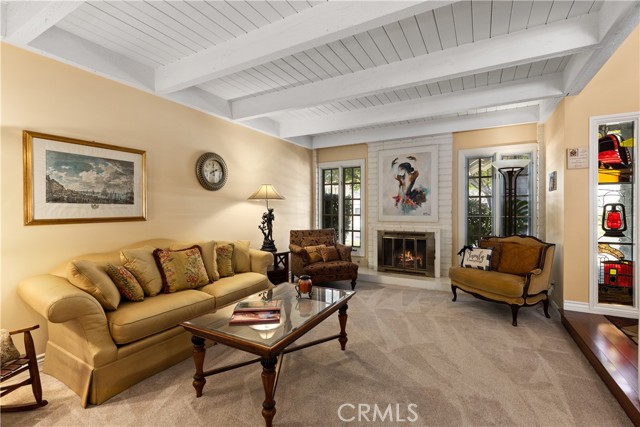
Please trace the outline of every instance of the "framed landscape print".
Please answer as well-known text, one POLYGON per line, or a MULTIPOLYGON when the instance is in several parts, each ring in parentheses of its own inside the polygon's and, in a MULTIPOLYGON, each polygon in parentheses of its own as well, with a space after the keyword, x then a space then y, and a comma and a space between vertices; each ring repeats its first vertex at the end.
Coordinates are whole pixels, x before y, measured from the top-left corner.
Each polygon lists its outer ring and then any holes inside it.
POLYGON ((438 146, 428 146, 415 148, 392 150, 384 150, 379 152, 379 217, 381 221, 438 221, 438 146))
POLYGON ((146 220, 146 155, 145 151, 33 132, 24 130, 23 135, 24 186, 24 225, 101 222, 146 220))

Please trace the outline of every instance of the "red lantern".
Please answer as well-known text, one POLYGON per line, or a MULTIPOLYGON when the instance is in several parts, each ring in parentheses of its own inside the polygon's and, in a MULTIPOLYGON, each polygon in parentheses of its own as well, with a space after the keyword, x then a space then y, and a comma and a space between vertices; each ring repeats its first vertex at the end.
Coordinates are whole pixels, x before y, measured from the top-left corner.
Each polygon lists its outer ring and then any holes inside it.
POLYGON ((611 203, 603 205, 602 228, 605 232, 604 236, 611 237, 624 237, 623 232, 627 230, 625 208, 623 204, 617 203, 611 203))

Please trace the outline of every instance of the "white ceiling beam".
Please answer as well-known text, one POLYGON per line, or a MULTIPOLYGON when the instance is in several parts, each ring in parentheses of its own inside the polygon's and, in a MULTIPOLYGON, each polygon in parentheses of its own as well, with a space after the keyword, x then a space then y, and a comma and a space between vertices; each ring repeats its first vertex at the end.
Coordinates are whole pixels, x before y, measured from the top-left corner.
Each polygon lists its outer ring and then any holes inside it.
POLYGON ((345 133, 314 136, 312 140, 312 148, 317 149, 322 148, 383 141, 455 132, 537 122, 539 119, 538 106, 529 107, 456 117, 454 118, 438 119, 420 123, 392 126, 345 133))
POLYGON ((286 138, 294 136, 325 133, 375 125, 381 123, 387 123, 449 114, 467 110, 524 102, 563 95, 561 74, 554 74, 538 78, 522 80, 475 89, 422 98, 325 116, 319 118, 290 120, 281 122, 281 137, 286 138))
POLYGON ((260 28, 238 37, 203 50, 178 61, 156 69, 156 91, 162 93, 174 91, 218 78, 298 52, 334 41, 449 4, 452 1, 388 1, 372 3, 364 1, 337 1, 324 3, 260 28))
POLYGON ((82 5, 85 1, 68 1, 48 0, 46 1, 9 1, 6 7, 6 15, 3 19, 3 25, 2 34, 5 39, 10 42, 17 45, 27 45, 35 39, 82 5))
POLYGON ((640 2, 611 1, 604 2, 598 14, 599 18, 599 29, 601 41, 601 48, 592 51, 582 52, 571 58, 564 71, 564 90, 566 95, 571 96, 578 94, 591 80, 640 22, 640 2))
POLYGON ((148 91, 153 88, 153 70, 150 68, 110 50, 55 27, 49 30, 45 37, 39 37, 27 47, 41 54, 97 74, 103 77, 148 91))
POLYGON ((234 119, 249 118, 287 110, 307 107, 398 88, 440 81, 446 79, 488 71, 578 52, 596 45, 600 41, 597 15, 593 14, 580 17, 456 47, 358 72, 263 95, 232 101, 232 113, 234 119))
POLYGON ((171 99, 179 103, 201 111, 225 118, 230 118, 230 109, 229 102, 197 87, 191 87, 165 95, 165 98, 171 99))

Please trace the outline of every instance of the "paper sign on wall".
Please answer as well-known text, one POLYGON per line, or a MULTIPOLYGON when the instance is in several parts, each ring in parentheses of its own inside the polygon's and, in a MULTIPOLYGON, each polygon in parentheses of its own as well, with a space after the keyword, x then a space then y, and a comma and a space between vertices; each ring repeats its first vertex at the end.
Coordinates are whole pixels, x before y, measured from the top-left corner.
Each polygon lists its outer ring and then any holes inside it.
POLYGON ((567 149, 567 169, 573 169, 588 168, 589 164, 589 155, 588 147, 581 147, 577 148, 573 148, 567 149))

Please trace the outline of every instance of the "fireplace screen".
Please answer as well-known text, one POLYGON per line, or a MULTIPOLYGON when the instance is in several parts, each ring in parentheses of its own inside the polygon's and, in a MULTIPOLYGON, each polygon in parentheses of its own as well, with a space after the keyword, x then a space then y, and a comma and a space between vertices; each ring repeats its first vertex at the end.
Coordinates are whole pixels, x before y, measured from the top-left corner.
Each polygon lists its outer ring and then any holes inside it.
POLYGON ((435 277, 435 237, 433 232, 417 233, 378 231, 378 271, 389 271, 423 275, 435 277))

